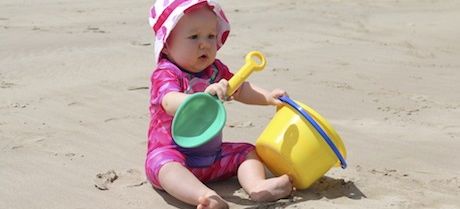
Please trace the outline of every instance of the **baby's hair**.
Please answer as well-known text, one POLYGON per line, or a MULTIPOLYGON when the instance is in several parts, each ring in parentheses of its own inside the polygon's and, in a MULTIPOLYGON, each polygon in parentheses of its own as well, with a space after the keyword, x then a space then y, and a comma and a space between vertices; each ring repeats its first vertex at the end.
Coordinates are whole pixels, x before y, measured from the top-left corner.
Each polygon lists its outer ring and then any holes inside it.
POLYGON ((211 11, 213 10, 213 6, 209 5, 206 1, 203 1, 199 3, 192 6, 188 8, 184 11, 185 14, 189 14, 193 12, 194 11, 198 10, 202 8, 206 8, 210 10, 211 11))

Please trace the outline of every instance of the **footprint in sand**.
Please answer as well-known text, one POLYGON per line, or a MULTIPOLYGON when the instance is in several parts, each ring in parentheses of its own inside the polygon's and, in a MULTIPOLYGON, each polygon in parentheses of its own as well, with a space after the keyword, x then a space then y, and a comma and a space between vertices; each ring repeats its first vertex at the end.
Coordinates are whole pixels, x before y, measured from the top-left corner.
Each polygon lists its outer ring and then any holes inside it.
POLYGON ((333 81, 320 81, 320 84, 324 85, 328 87, 341 89, 344 90, 353 90, 353 87, 349 84, 345 82, 333 81))
POLYGON ((14 87, 13 86, 16 84, 8 82, 4 81, 0 81, 0 88, 4 88, 3 89, 14 87))
POLYGON ((106 31, 102 30, 98 27, 90 26, 89 26, 86 28, 86 32, 101 33, 107 33, 106 31))
POLYGON ((233 122, 228 125, 228 127, 233 128, 247 128, 254 127, 254 126, 253 122, 249 121, 241 122, 243 121, 236 121, 238 122, 233 122))
POLYGON ((382 170, 371 169, 369 172, 373 174, 379 174, 385 176, 387 176, 392 177, 390 176, 399 177, 408 177, 409 175, 410 174, 402 173, 404 174, 399 173, 396 169, 392 169, 384 168, 386 169, 382 170))
POLYGON ((118 176, 114 170, 110 170, 104 173, 98 173, 96 176, 95 183, 95 187, 101 190, 108 190, 110 185, 116 180, 118 179, 118 176))
POLYGON ((136 169, 129 169, 125 171, 118 173, 114 170, 110 170, 104 173, 98 173, 94 181, 94 185, 97 189, 102 190, 108 190, 116 188, 125 188, 138 187, 143 185, 147 183, 142 172, 136 169))
MULTIPOLYGON (((152 44, 153 43, 147 42, 141 42, 137 41, 133 41, 132 40, 131 45, 138 46, 151 46, 152 44)), ((148 87, 147 88, 148 90, 148 87)))

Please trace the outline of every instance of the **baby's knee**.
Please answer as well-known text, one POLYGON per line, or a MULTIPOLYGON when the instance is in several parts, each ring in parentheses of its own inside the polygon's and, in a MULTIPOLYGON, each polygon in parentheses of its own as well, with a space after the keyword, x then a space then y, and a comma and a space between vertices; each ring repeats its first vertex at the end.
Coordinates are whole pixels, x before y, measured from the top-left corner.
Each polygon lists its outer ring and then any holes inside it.
POLYGON ((159 180, 159 175, 161 169, 162 171, 164 166, 172 163, 176 163, 182 165, 183 165, 185 161, 182 154, 176 150, 168 148, 158 148, 150 153, 149 154, 145 162, 145 169, 147 178, 149 181, 155 188, 162 189, 159 180))

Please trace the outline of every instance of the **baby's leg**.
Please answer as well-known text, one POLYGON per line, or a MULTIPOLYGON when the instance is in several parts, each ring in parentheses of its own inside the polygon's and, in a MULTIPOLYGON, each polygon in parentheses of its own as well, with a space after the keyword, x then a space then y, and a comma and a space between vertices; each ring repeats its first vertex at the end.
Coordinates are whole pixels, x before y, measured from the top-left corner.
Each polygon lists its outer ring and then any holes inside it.
POLYGON ((198 209, 213 208, 228 208, 228 204, 214 191, 206 186, 199 180, 186 168, 181 164, 177 162, 169 162, 162 166, 159 172, 159 181, 163 189, 171 195, 180 200, 189 204, 196 205, 198 209))
POLYGON ((169 194, 182 201, 189 204, 197 205, 197 208, 227 208, 228 206, 224 200, 212 190, 206 186, 193 174, 185 167, 185 157, 181 152, 177 150, 175 146, 171 145, 157 148, 151 151, 146 158, 145 166, 147 178, 155 188, 166 190, 169 194))
POLYGON ((289 178, 287 175, 266 179, 265 173, 264 166, 257 156, 254 150, 247 155, 246 161, 243 162, 238 169, 238 179, 244 190, 248 193, 252 200, 257 201, 275 201, 282 198, 289 196, 291 193, 293 188, 289 178))

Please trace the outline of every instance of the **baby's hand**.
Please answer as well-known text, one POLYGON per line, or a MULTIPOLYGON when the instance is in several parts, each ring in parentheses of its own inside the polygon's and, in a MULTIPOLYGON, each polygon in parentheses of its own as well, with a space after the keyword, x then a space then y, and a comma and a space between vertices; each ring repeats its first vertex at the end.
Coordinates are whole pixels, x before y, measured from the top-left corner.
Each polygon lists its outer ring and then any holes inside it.
POLYGON ((285 90, 279 89, 274 89, 270 94, 268 98, 268 104, 271 105, 280 106, 278 105, 283 105, 283 102, 278 99, 279 97, 283 96, 287 96, 287 92, 285 90))
POLYGON ((218 83, 214 83, 210 85, 206 88, 204 92, 213 95, 217 95, 219 99, 223 101, 227 100, 226 92, 227 92, 228 85, 228 81, 224 79, 221 79, 218 83))

